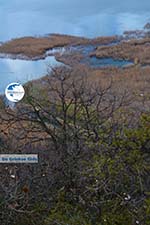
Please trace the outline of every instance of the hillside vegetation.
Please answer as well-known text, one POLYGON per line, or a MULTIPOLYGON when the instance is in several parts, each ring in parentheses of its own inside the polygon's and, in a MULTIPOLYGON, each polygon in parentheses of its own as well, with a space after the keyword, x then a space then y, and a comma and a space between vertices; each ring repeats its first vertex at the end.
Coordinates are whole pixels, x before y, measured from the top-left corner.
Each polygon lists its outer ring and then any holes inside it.
MULTIPOLYGON (((32 82, 25 85, 26 92, 26 96, 23 102, 18 103, 14 109, 6 108, 2 101, 0 105, 1 132, 0 135, 0 153, 39 153, 39 163, 36 165, 27 165, 23 164, 19 165, 0 165, 1 172, 0 177, 0 220, 2 225, 123 225, 150 225, 150 123, 149 100, 148 92, 141 96, 129 88, 115 89, 124 80, 117 78, 114 83, 113 76, 108 78, 107 83, 105 78, 100 75, 100 79, 91 80, 90 71, 78 69, 74 70, 65 67, 52 69, 51 76, 47 76, 38 81, 32 82)), ((143 75, 142 85, 148 84, 143 75)), ((139 85, 139 80, 135 80, 139 85)), ((97 74, 91 74, 97 77, 97 74)))

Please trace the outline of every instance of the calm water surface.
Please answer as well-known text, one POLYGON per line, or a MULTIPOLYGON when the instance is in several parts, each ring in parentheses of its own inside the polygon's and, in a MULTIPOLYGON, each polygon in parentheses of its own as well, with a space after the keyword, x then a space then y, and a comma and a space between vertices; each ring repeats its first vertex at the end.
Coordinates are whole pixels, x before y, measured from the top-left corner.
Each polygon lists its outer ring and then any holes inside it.
MULTIPOLYGON (((150 22, 150 4, 149 0, 127 0, 125 1, 115 0, 41 0, 0 0, 0 19, 1 23, 0 30, 0 43, 17 37, 32 35, 44 35, 52 33, 58 33, 75 35, 79 36, 92 37, 108 35, 121 34, 126 30, 141 29, 148 22, 150 22)), ((0 93, 3 93, 8 83, 17 81, 23 83, 29 80, 35 79, 40 77, 46 73, 46 63, 49 63, 54 66, 57 64, 56 60, 52 57, 48 57, 44 60, 32 61, 5 59, 0 59, 0 93)), ((111 59, 99 63, 93 59, 92 63, 100 65, 112 63, 111 59)))
POLYGON ((51 0, 0 0, 0 19, 1 23, 0 32, 0 41, 4 41, 12 38, 17 37, 29 35, 43 35, 49 33, 59 33, 77 35, 92 37, 106 35, 121 34, 124 30, 139 29, 143 27, 146 23, 150 21, 150 0, 128 0, 124 1, 116 0, 51 0))
POLYGON ((52 55, 51 57, 47 57, 45 60, 31 61, 22 60, 16 59, 17 60, 9 59, 0 59, 0 94, 4 92, 7 85, 13 82, 18 82, 23 84, 24 83, 31 80, 40 78, 41 77, 45 75, 46 75, 47 71, 49 65, 52 66, 60 65, 62 63, 58 63, 52 55))
POLYGON ((130 61, 122 60, 118 60, 111 58, 103 58, 99 59, 95 57, 92 57, 88 59, 88 61, 91 67, 97 68, 104 67, 113 66, 118 67, 122 67, 130 65, 132 65, 132 62, 130 61))

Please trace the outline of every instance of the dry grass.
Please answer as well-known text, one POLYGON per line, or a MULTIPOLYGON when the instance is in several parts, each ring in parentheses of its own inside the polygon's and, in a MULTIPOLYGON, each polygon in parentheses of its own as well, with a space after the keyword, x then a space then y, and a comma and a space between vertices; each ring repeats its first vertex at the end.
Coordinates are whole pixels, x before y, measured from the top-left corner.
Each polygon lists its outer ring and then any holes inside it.
POLYGON ((140 40, 136 40, 136 39, 125 42, 121 42, 120 44, 113 46, 101 46, 97 48, 95 52, 91 53, 91 56, 95 56, 100 58, 103 57, 111 57, 119 59, 123 59, 130 60, 135 62, 135 64, 141 63, 142 64, 150 64, 150 38, 144 38, 140 40))
POLYGON ((5 43, 1 46, 0 47, 0 52, 2 53, 21 54, 22 54, 29 57, 33 57, 37 56, 42 55, 46 52, 46 50, 56 47, 58 47, 68 45, 73 43, 78 40, 82 40, 82 38, 76 38, 71 36, 61 35, 53 35, 49 37, 37 37, 39 38, 33 37, 26 37, 15 39, 5 43))
MULTIPOLYGON (((115 95, 121 97, 126 92, 131 100, 133 97, 133 102, 129 107, 132 107, 136 113, 140 112, 138 113, 149 111, 150 105, 150 67, 140 68, 142 67, 137 66, 130 68, 123 69, 115 68, 96 69, 92 69, 82 65, 77 65, 73 72, 72 76, 76 76, 86 74, 89 82, 89 84, 98 86, 99 85, 104 89, 108 87, 112 80, 111 92, 115 95)), ((12 123, 4 122, 4 119, 0 125, 1 134, 2 133, 4 138, 8 139, 13 142, 14 146, 18 147, 17 142, 17 138, 16 134, 19 129, 21 131, 19 134, 22 138, 25 134, 25 138, 20 139, 19 145, 20 149, 32 140, 33 141, 39 139, 39 142, 35 143, 41 144, 47 136, 46 132, 42 131, 39 127, 35 127, 35 132, 31 127, 30 122, 25 121, 21 120, 18 122, 12 123), (27 134, 22 131, 28 130, 27 134), (39 132, 37 131, 39 128, 39 132)), ((42 96, 47 96, 49 88, 49 84, 47 80, 51 81, 51 76, 47 76, 38 80, 28 83, 32 86, 33 90, 37 90, 39 93, 38 100, 45 98, 42 96)), ((28 106, 21 102, 17 105, 21 107, 21 108, 25 107, 26 110, 28 106)), ((1 115, 6 117, 8 116, 5 110, 3 112, 1 109, 1 115)), ((53 100, 54 97, 51 92, 50 96, 53 100)), ((128 107, 126 108, 128 116, 128 107)), ((11 114, 13 112, 10 110, 11 114)))
POLYGON ((9 54, 22 55, 26 56, 30 58, 39 57, 43 57, 47 50, 57 47, 61 47, 69 45, 79 45, 96 44, 100 43, 103 44, 110 43, 116 40, 117 38, 116 36, 108 37, 101 37, 93 39, 89 39, 81 37, 78 37, 66 35, 65 35, 54 34, 47 37, 24 37, 16 39, 14 39, 5 43, 0 46, 0 53, 9 54))
POLYGON ((128 90, 131 92, 147 92, 149 95, 150 91, 150 68, 149 66, 145 67, 135 66, 133 67, 124 69, 118 68, 107 68, 99 70, 100 69, 91 70, 91 74, 90 78, 91 82, 92 80, 97 82, 100 81, 105 87, 112 79, 115 84, 116 90, 116 92, 120 93, 120 90, 128 90))

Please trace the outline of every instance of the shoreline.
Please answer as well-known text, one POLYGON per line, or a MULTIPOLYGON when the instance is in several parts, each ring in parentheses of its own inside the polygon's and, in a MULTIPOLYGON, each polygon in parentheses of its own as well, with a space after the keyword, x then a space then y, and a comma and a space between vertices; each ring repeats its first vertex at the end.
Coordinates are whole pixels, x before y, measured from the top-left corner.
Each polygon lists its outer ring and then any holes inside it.
POLYGON ((25 37, 14 39, 11 40, 1 44, 0 47, 0 58, 10 58, 17 59, 34 60, 43 59, 47 56, 46 53, 48 51, 57 48, 65 47, 78 46, 84 45, 84 46, 92 44, 109 44, 116 41, 121 38, 118 36, 99 37, 92 39, 90 39, 82 37, 71 36, 67 35, 55 34, 51 34, 50 36, 42 37, 25 37))
POLYGON ((96 59, 111 58, 115 60, 125 60, 133 62, 135 65, 139 64, 146 65, 150 65, 150 60, 148 56, 150 51, 150 34, 149 29, 144 28, 149 26, 147 25, 142 29, 144 30, 126 31, 122 35, 108 36, 102 36, 91 39, 89 38, 69 35, 57 34, 51 34, 44 36, 38 36, 32 37, 32 36, 16 38, 0 44, 0 58, 6 59, 4 58, 17 59, 31 61, 43 60, 49 56, 55 56, 56 60, 67 65, 72 66, 79 63, 85 56, 84 51, 78 48, 85 48, 88 46, 93 46, 93 50, 88 53, 88 57, 95 57, 96 59), (60 51, 64 48, 64 52, 60 51))
MULTIPOLYGON (((83 67, 91 73, 91 79, 95 80, 100 78, 103 74, 110 76, 112 73, 117 75, 118 73, 131 74, 135 71, 135 73, 142 71, 147 64, 148 68, 145 70, 149 71, 150 65, 150 35, 144 32, 145 36, 141 37, 144 31, 126 31, 124 36, 118 36, 98 37, 93 39, 89 39, 82 37, 78 37, 66 35, 53 34, 47 37, 24 37, 16 39, 11 40, 5 43, 0 46, 0 58, 7 59, 5 58, 16 59, 34 61, 39 60, 43 60, 47 57, 54 56, 57 61, 64 64, 64 66, 68 66, 71 68, 81 68, 83 67), (112 64, 101 67, 96 66, 92 67, 89 63, 88 59, 93 57, 97 58, 96 59, 98 65, 100 59, 110 58, 113 60, 122 60, 131 62, 128 66, 128 64, 120 68, 112 64), (133 33, 135 37, 133 39, 133 33), (83 60, 86 63, 82 63, 83 60)), ((29 80, 34 83, 38 79, 29 80)), ((44 75, 39 78, 40 80, 44 75)))

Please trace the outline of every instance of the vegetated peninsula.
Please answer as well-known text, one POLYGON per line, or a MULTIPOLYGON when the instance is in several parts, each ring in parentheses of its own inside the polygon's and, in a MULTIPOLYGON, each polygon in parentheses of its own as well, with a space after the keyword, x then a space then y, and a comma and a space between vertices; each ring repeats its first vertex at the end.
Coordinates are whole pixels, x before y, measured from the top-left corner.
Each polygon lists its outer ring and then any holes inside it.
POLYGON ((68 46, 77 45, 98 44, 105 44, 110 43, 116 40, 117 40, 117 36, 109 37, 101 37, 93 39, 89 39, 82 37, 78 37, 66 35, 55 34, 51 34, 44 37, 24 37, 16 39, 11 40, 7 42, 1 44, 0 49, 0 53, 3 54, 11 54, 17 57, 18 57, 18 55, 26 57, 29 59, 42 58, 45 56, 46 51, 57 47, 61 47, 68 46))

